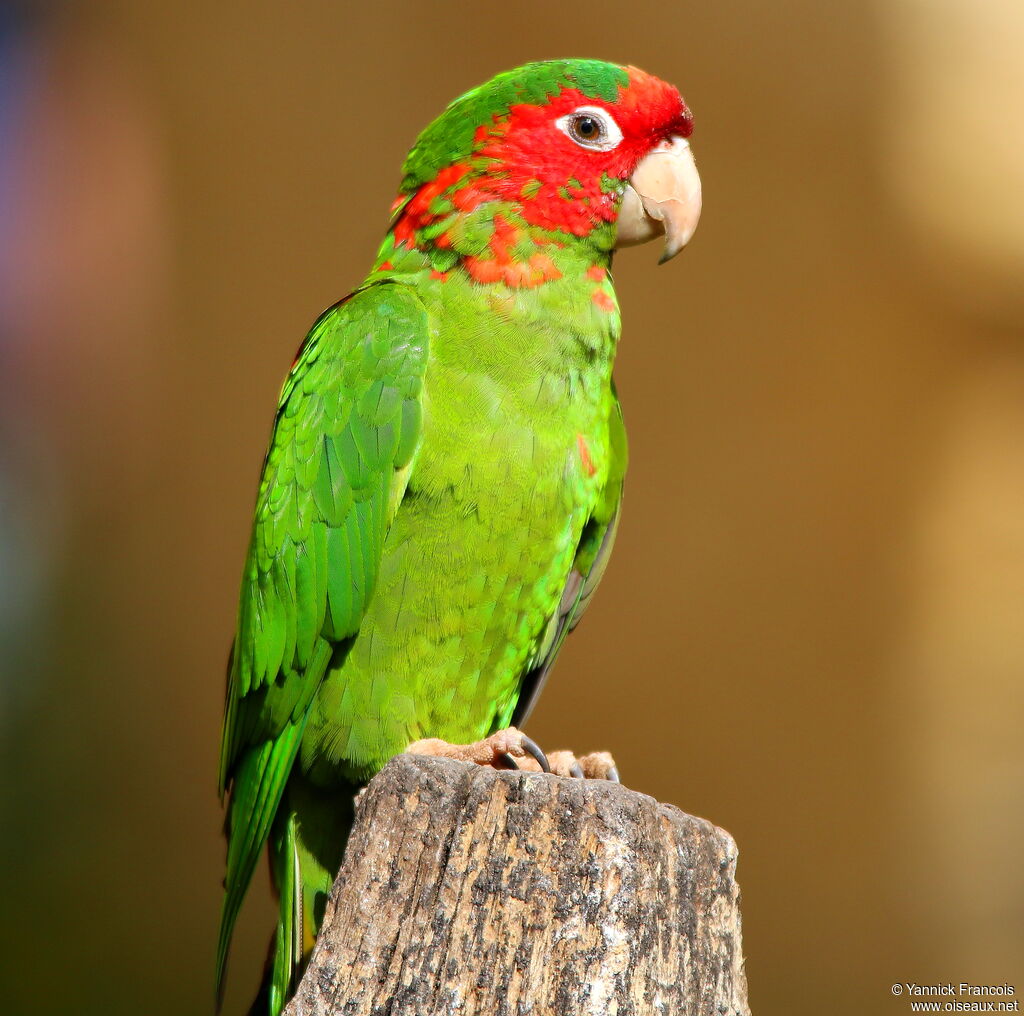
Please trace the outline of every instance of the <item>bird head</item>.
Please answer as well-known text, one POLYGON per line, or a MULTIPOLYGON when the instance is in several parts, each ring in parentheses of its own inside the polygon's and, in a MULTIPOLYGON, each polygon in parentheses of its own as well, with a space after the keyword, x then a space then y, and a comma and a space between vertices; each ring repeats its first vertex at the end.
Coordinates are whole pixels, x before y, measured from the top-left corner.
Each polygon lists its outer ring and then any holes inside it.
POLYGON ((675 87, 636 68, 589 60, 535 62, 499 75, 455 100, 420 136, 406 159, 400 193, 393 207, 392 249, 429 251, 434 267, 443 268, 468 257, 494 261, 504 246, 530 236, 536 243, 586 244, 603 256, 615 248, 665 235, 663 262, 678 253, 693 235, 701 209, 701 186, 688 140, 694 127, 692 115, 675 87))

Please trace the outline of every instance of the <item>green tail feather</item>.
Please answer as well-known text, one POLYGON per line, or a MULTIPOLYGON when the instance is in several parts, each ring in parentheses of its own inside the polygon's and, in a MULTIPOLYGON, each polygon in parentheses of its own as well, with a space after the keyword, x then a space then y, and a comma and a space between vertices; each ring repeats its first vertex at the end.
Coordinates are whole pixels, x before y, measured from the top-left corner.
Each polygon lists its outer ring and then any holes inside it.
MULTIPOLYGON (((359 787, 346 785, 329 791, 311 784, 298 771, 292 771, 282 794, 269 840, 273 878, 279 899, 278 923, 260 990, 249 1016, 278 1016, 295 992, 323 917, 326 901, 342 861, 354 814, 354 797, 359 787)), ((238 902, 248 882, 228 882, 218 953, 218 1001, 221 993, 228 943, 238 907, 230 888, 238 884, 238 902)), ((263 772, 270 772, 273 765, 267 765, 263 772)), ((239 800, 250 801, 251 795, 239 800)))
POLYGON ((303 953, 303 896, 297 832, 297 819, 295 813, 290 813, 280 834, 273 839, 272 850, 274 865, 274 877, 279 895, 279 916, 275 939, 273 964, 270 973, 268 1004, 270 1015, 277 1016, 293 993, 297 984, 303 953))
POLYGON ((274 816, 288 780, 305 725, 304 719, 297 724, 290 724, 276 740, 268 742, 243 756, 234 778, 228 816, 228 846, 227 869, 216 961, 216 994, 218 1011, 223 998, 224 978, 231 937, 241 904, 256 865, 269 835, 274 816))

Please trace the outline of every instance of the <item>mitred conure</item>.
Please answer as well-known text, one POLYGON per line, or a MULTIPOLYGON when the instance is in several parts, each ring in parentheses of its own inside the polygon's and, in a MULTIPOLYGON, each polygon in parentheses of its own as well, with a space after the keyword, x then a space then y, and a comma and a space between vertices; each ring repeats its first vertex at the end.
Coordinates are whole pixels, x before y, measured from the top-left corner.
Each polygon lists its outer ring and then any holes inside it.
MULTIPOLYGON (((500 75, 456 100, 421 135, 406 160, 389 230, 366 282, 315 322, 283 386, 261 480, 229 668, 220 771, 220 791, 228 796, 228 860, 216 977, 221 986, 232 928, 258 858, 268 842, 281 912, 259 1011, 276 1016, 291 993, 319 927, 328 891, 341 862, 355 791, 394 755, 409 749, 495 764, 548 765, 546 757, 519 729, 568 632, 577 624, 601 577, 614 539, 626 465, 626 439, 611 374, 621 323, 609 268, 616 247, 664 235, 664 261, 689 242, 700 214, 701 188, 688 141, 693 119, 676 88, 635 68, 583 59, 533 63, 500 75)), ((554 771, 577 776, 616 777, 609 755, 552 754, 554 771)))

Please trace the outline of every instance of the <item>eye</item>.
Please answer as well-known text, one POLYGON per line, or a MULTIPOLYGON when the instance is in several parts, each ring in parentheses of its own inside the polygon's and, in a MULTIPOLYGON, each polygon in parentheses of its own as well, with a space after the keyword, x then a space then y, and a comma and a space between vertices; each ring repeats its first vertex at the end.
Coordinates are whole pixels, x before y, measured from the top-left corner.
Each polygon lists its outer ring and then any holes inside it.
POLYGON ((622 141, 623 135, 617 124, 608 112, 597 107, 583 106, 558 119, 555 125, 572 140, 582 147, 597 151, 608 151, 615 148, 622 141))
POLYGON ((574 139, 583 143, 601 140, 603 132, 601 123, 595 118, 586 114, 575 117, 570 124, 570 132, 574 139))

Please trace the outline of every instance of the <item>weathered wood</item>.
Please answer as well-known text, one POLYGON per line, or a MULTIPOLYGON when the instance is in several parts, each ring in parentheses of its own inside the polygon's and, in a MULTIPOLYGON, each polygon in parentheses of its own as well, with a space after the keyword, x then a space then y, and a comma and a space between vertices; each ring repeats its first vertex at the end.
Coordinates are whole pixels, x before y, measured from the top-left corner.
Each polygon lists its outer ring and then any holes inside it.
POLYGON ((392 760, 363 794, 344 864, 333 889, 318 944, 287 1016, 471 1016, 539 1016, 543 1014, 748 1016, 735 869, 738 850, 729 834, 705 821, 615 784, 495 770, 452 761, 405 755, 392 760))

